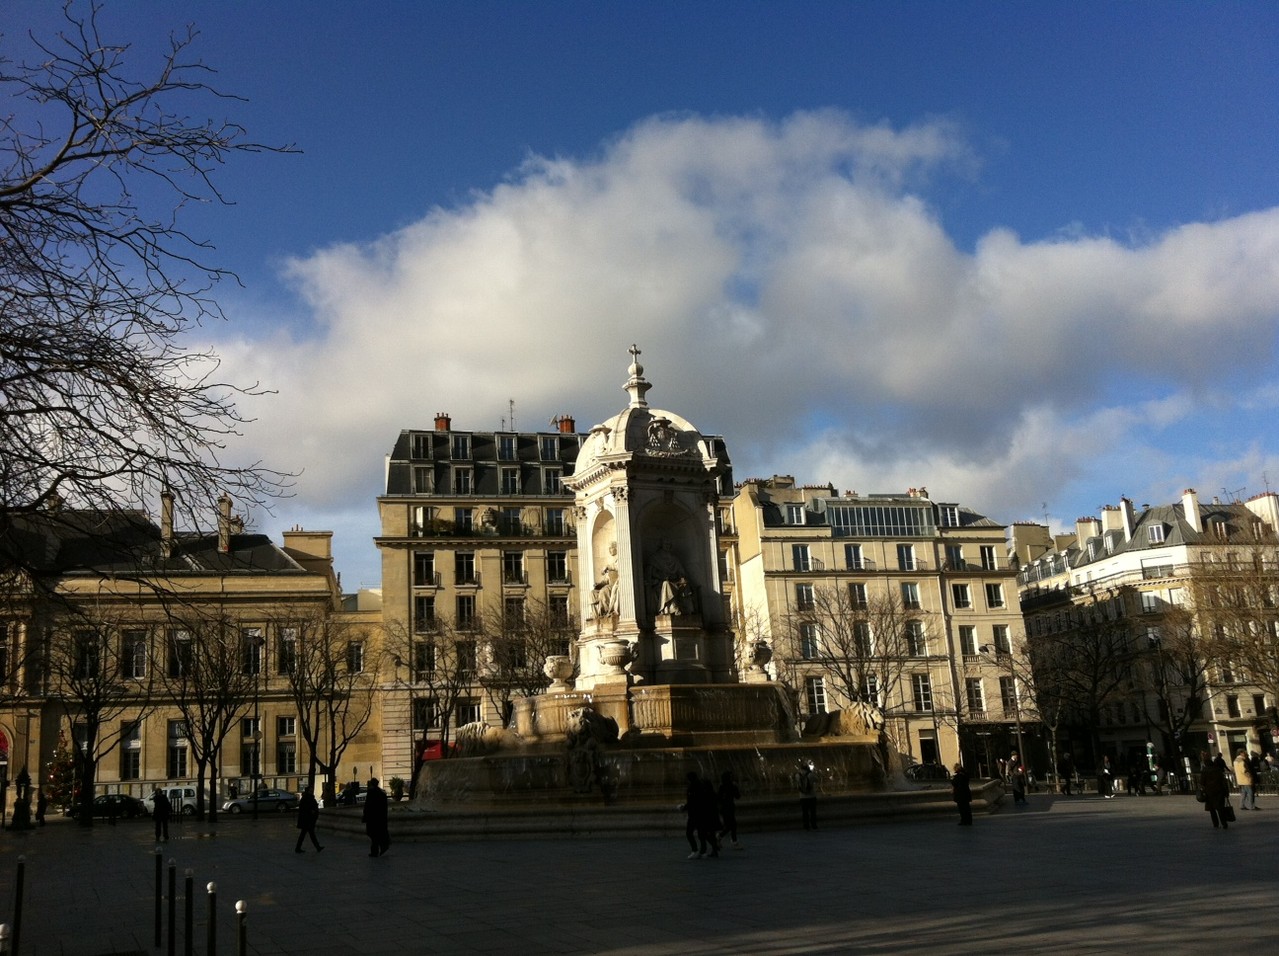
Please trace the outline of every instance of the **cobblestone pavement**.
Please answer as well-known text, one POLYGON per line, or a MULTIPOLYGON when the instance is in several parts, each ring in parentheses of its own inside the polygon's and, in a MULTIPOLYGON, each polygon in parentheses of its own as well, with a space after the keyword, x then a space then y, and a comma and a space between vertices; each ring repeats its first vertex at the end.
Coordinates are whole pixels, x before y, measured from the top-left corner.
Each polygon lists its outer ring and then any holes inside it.
MULTIPOLYGON (((294 854, 291 818, 221 818, 214 833, 198 822, 175 825, 163 853, 164 884, 173 859, 181 898, 187 867, 194 876, 194 953, 206 953, 207 882, 217 881, 218 953, 235 953, 234 902, 246 901, 248 951, 257 954, 551 954, 904 953, 1187 953, 1216 937, 1222 946, 1279 950, 1275 903, 1279 798, 1217 832, 1200 806, 1188 797, 1065 798, 1036 794, 1025 809, 1005 808, 963 829, 950 817, 817 830, 751 834, 748 811, 741 814, 743 851, 725 850, 719 859, 688 861, 681 838, 395 843, 386 857, 371 859, 363 839, 321 831, 324 853, 294 854)), ((17 858, 25 856, 21 953, 75 956, 168 952, 154 946, 155 857, 149 820, 83 829, 59 819, 38 831, 0 834, 0 919, 12 921, 17 858)), ((177 952, 183 952, 183 899, 179 898, 177 952)))

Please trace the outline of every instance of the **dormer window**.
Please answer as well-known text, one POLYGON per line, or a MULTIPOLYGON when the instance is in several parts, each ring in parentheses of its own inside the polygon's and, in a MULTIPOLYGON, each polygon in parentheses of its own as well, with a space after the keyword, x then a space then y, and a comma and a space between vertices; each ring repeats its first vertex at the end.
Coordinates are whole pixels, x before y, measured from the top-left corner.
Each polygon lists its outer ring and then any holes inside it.
POLYGON ((792 525, 805 525, 805 509, 803 504, 788 504, 786 507, 786 523, 792 525))
POLYGON ((1155 524, 1148 527, 1147 531, 1148 543, 1153 545, 1162 544, 1165 539, 1165 530, 1163 524, 1155 524))

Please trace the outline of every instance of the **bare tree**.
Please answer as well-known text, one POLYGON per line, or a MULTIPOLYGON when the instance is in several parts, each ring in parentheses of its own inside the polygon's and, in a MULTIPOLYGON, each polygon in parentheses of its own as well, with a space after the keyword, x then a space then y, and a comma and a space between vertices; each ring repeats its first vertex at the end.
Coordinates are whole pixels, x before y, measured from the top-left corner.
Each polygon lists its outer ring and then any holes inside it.
POLYGON ((195 322, 221 315, 211 289, 230 273, 206 261, 210 248, 181 225, 188 204, 225 201, 212 181, 217 168, 236 154, 281 150, 251 141, 239 125, 207 116, 229 99, 208 83, 212 73, 191 54, 195 31, 176 36, 148 79, 136 79, 126 63, 129 49, 99 35, 97 4, 66 3, 64 29, 53 39, 31 38, 38 61, 33 66, 0 60, 0 88, 12 110, 0 118, 0 442, 0 566, 25 569, 28 555, 10 529, 13 517, 66 500, 78 508, 139 507, 169 486, 193 515, 211 510, 214 497, 228 490, 244 502, 261 503, 284 490, 289 477, 256 464, 242 467, 221 460, 244 421, 235 399, 262 390, 221 380, 215 354, 187 350, 181 339, 195 322))
POLYGON ((225 611, 186 607, 170 613, 171 626, 164 638, 165 660, 159 664, 160 683, 185 722, 187 744, 197 769, 197 814, 203 819, 208 793, 208 816, 216 820, 221 758, 226 738, 249 706, 258 685, 261 658, 260 634, 244 631, 225 611))
POLYGON ((330 806, 335 797, 337 773, 346 750, 371 720, 379 666, 378 656, 368 653, 370 636, 366 626, 320 614, 281 616, 275 621, 275 630, 281 642, 277 654, 297 716, 298 732, 308 747, 308 784, 314 788, 316 773, 325 775, 324 796, 330 806))
POLYGON ((513 612, 504 615, 499 629, 488 637, 485 658, 481 666, 480 683, 490 704, 505 725, 510 719, 515 699, 537 695, 545 691, 551 682, 544 669, 547 657, 554 655, 571 656, 573 628, 568 617, 539 602, 523 605, 518 614, 513 612))
MULTIPOLYGON (((97 770, 101 762, 130 736, 152 705, 151 682, 152 668, 133 670, 133 646, 127 634, 132 633, 109 611, 87 607, 74 614, 63 614, 51 624, 44 653, 50 696, 61 704, 72 729, 79 823, 92 827, 97 770)), ((138 632, 145 641, 145 630, 138 632)))
POLYGON ((1201 718, 1204 704, 1207 700, 1211 662, 1220 650, 1213 647, 1211 638, 1204 640, 1197 629, 1194 611, 1186 606, 1168 605, 1163 608, 1147 627, 1144 639, 1138 634, 1134 656, 1133 677, 1140 692, 1146 719, 1163 734, 1166 749, 1173 753, 1180 768, 1184 733, 1201 718))

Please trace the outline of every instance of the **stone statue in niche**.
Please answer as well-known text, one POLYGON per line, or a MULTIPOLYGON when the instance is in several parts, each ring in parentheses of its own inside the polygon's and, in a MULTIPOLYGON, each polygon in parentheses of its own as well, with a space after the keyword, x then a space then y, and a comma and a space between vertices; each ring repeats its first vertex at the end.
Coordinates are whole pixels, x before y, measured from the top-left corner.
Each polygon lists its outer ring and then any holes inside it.
POLYGON ((615 543, 609 543, 609 558, 598 581, 593 586, 591 598, 592 608, 592 616, 597 619, 608 617, 617 611, 617 588, 618 574, 616 557, 617 547, 615 543))
POLYGON ((657 614, 686 614, 695 612, 695 605, 692 587, 688 580, 684 566, 667 539, 663 538, 658 548, 650 557, 645 569, 645 579, 650 605, 657 614))

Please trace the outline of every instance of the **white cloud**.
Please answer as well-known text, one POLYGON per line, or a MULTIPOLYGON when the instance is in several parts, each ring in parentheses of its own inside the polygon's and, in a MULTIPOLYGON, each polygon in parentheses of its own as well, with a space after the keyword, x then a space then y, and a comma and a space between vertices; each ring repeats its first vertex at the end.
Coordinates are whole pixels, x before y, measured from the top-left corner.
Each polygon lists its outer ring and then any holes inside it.
POLYGON ((217 346, 239 378, 262 379, 280 394, 249 409, 261 419, 249 434, 253 450, 281 467, 306 469, 297 504, 317 514, 367 500, 371 537, 383 457, 401 428, 428 427, 435 411, 452 412, 455 428, 495 428, 515 398, 519 428, 540 428, 553 413, 572 413, 585 428, 620 408, 628 345, 638 341, 654 388, 649 398, 728 438, 740 473, 782 471, 868 490, 926 484, 933 493, 987 507, 1003 521, 1028 516, 1088 473, 1085 450, 1119 446, 1148 429, 1176 428, 1197 391, 1230 376, 1273 382, 1272 352, 1279 315, 1279 209, 1187 226, 1130 245, 1066 228, 1047 241, 1027 242, 994 224, 971 253, 959 250, 927 200, 931 173, 974 170, 972 151, 955 126, 939 120, 904 129, 859 125, 838 112, 800 113, 778 124, 750 118, 655 117, 640 123, 587 159, 533 157, 501 185, 365 246, 334 246, 290 263, 288 277, 314 312, 315 328, 303 341, 268 331, 217 346), (1174 397, 1133 408, 1133 395, 1174 397))

